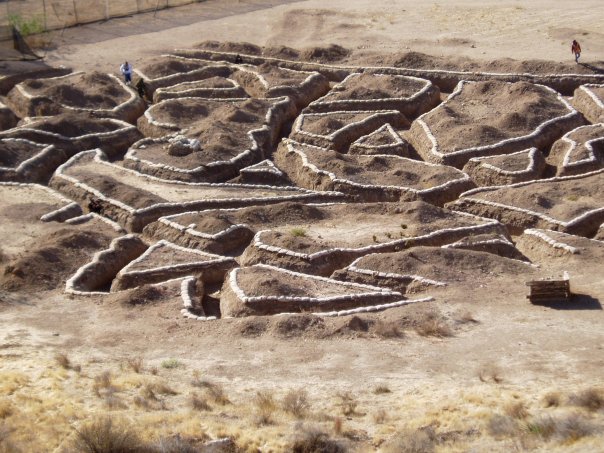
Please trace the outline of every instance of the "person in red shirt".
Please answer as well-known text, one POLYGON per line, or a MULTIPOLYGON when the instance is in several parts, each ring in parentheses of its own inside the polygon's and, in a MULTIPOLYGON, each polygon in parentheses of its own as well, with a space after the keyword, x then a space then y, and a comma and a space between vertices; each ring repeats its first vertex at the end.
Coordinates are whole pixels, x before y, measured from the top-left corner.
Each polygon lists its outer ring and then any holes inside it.
POLYGON ((575 61, 578 63, 581 53, 581 48, 579 43, 575 40, 573 40, 571 48, 571 52, 575 55, 575 61))

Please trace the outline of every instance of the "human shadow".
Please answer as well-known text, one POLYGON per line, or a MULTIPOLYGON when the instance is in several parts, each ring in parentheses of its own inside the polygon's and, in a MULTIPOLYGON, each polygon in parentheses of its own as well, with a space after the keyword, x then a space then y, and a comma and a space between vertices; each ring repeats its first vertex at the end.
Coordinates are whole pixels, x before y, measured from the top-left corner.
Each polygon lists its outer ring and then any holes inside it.
POLYGON ((602 310, 603 308, 599 300, 588 295, 584 294, 572 294, 571 298, 567 300, 546 301, 534 302, 533 305, 539 305, 558 310, 602 310))
POLYGON ((596 73, 600 74, 604 74, 604 62, 596 62, 595 64, 584 63, 580 63, 578 64, 596 73))

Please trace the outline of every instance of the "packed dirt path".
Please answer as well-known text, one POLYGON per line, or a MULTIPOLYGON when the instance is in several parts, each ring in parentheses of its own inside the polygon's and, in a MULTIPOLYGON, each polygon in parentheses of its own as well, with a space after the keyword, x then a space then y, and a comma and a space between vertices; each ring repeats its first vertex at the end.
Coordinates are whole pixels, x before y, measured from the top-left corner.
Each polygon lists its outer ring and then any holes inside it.
POLYGON ((366 57, 392 52, 415 51, 437 56, 463 56, 486 60, 509 58, 516 60, 538 59, 573 63, 569 45, 574 38, 581 43, 583 54, 581 61, 595 66, 604 72, 604 34, 601 25, 604 14, 604 4, 597 0, 586 0, 573 2, 541 0, 526 2, 509 0, 495 1, 466 0, 450 2, 439 1, 389 0, 374 2, 369 0, 299 1, 209 0, 202 3, 125 18, 82 26, 56 33, 53 39, 56 49, 47 53, 47 62, 54 65, 61 64, 79 69, 115 71, 121 62, 126 59, 136 64, 146 57, 179 47, 186 47, 205 40, 245 41, 264 46, 282 45, 299 48, 335 43, 354 50, 357 55, 366 57))

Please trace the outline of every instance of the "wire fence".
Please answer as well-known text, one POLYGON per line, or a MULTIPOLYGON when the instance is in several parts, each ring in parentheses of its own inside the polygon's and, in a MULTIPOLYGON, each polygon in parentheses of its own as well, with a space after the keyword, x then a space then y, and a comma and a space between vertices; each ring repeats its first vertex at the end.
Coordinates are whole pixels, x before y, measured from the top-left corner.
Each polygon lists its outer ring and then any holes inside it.
POLYGON ((205 0, 0 0, 0 32, 2 26, 15 26, 24 36, 62 28, 145 12, 155 11, 166 8, 200 2, 205 0))

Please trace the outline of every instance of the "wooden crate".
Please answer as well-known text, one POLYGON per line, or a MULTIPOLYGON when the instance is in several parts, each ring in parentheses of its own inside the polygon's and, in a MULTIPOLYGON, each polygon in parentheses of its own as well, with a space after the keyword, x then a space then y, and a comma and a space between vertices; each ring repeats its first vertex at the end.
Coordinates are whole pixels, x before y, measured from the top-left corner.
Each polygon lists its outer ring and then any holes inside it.
POLYGON ((570 279, 568 274, 566 271, 561 279, 552 279, 534 280, 525 283, 529 288, 529 295, 526 297, 533 303, 540 303, 554 301, 567 301, 571 298, 570 279))

